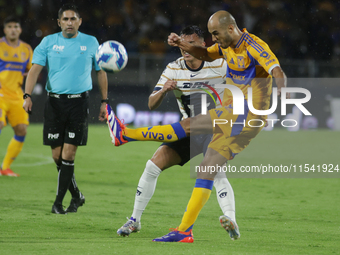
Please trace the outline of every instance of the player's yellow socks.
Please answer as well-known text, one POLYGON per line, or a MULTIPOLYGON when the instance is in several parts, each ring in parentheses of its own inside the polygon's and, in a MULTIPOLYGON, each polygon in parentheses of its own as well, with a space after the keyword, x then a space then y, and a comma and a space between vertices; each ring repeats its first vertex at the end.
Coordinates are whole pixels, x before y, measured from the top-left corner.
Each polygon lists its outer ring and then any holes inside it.
POLYGON ((176 141, 185 137, 186 137, 185 131, 182 127, 179 122, 169 125, 155 126, 149 127, 145 127, 134 129, 125 128, 124 140, 125 139, 129 141, 150 141, 171 142, 176 141))
POLYGON ((10 166, 17 156, 18 156, 22 149, 24 142, 25 136, 20 136, 14 135, 14 136, 11 140, 7 148, 7 151, 2 164, 2 169, 5 170, 10 168, 10 166))
POLYGON ((213 181, 211 180, 201 179, 197 179, 196 182, 192 195, 187 206, 186 212, 184 213, 181 224, 178 228, 179 231, 183 231, 185 232, 189 231, 192 227, 197 218, 199 213, 209 198, 210 196, 213 185, 213 181))

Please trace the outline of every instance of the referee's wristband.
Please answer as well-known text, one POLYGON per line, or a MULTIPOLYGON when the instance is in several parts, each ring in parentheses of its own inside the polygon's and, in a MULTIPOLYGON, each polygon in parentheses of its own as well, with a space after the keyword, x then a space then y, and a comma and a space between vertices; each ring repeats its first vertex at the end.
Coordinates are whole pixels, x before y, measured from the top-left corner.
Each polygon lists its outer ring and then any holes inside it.
POLYGON ((29 97, 32 98, 30 94, 26 93, 23 95, 23 99, 25 99, 29 97))
POLYGON ((102 98, 101 103, 103 103, 109 104, 109 99, 108 98, 107 99, 103 99, 102 98))

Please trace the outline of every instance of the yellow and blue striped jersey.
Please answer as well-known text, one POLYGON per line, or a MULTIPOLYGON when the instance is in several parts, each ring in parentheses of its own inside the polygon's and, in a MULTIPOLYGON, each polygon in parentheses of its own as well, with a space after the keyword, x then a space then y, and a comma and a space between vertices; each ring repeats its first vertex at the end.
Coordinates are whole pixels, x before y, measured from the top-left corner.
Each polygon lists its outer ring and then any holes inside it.
POLYGON ((5 37, 0 38, 0 94, 5 97, 12 99, 22 99, 23 93, 22 88, 23 80, 23 74, 31 68, 32 64, 32 56, 33 54, 31 46, 24 42, 20 40, 17 46, 13 47, 8 44, 5 37))
MULTIPOLYGON (((229 47, 226 49, 221 48, 217 43, 207 49, 209 57, 215 59, 220 58, 224 58, 227 63, 226 83, 229 84, 234 85, 240 88, 247 99, 247 90, 250 85, 253 90, 253 105, 256 110, 264 110, 269 108, 272 82, 272 78, 271 73, 274 67, 279 66, 279 62, 277 58, 266 43, 255 35, 248 33, 246 29, 242 29, 243 34, 234 48, 229 47)), ((223 103, 225 106, 232 103, 231 91, 225 89, 225 93, 223 97, 223 103)))

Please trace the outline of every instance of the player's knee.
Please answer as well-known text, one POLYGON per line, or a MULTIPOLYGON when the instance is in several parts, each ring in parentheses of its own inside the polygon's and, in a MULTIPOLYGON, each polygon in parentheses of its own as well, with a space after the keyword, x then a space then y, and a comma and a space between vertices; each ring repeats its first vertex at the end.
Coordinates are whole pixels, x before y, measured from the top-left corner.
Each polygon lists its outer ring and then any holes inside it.
POLYGON ((16 133, 16 135, 21 136, 26 136, 27 132, 27 129, 24 129, 20 130, 20 131, 16 133))
POLYGON ((180 123, 182 127, 186 134, 187 135, 189 135, 191 130, 190 129, 190 119, 188 118, 183 120, 180 122, 180 123))
POLYGON ((56 165, 60 165, 61 162, 60 157, 58 157, 54 155, 52 155, 52 157, 56 165))
POLYGON ((14 127, 14 129, 15 135, 20 136, 26 136, 27 132, 27 126, 23 124, 20 124, 14 127))

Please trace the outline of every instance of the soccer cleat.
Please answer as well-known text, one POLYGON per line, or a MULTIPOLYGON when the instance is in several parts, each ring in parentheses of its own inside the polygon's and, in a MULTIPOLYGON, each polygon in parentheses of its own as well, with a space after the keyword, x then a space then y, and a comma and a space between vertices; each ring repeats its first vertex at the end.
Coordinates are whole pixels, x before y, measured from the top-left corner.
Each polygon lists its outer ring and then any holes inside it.
POLYGON ((20 175, 16 173, 14 173, 11 169, 7 169, 5 170, 0 170, 0 175, 15 177, 19 177, 20 175))
POLYGON ((220 220, 221 225, 229 234, 231 239, 234 240, 238 239, 240 238, 240 234, 238 226, 232 219, 227 216, 223 215, 219 217, 219 222, 220 220))
POLYGON ((191 228, 190 231, 186 232, 178 231, 177 228, 175 229, 166 235, 163 236, 158 238, 153 239, 152 241, 157 242, 177 242, 188 243, 192 243, 194 242, 192 230, 191 228))
POLYGON ((124 124, 122 124, 120 120, 117 118, 109 104, 107 104, 106 109, 106 113, 107 123, 109 128, 111 139, 112 137, 112 142, 115 146, 119 146, 124 144, 128 142, 128 141, 123 138, 123 133, 125 129, 126 128, 124 124))
POLYGON ((117 230, 117 234, 120 236, 128 236, 131 234, 129 233, 139 232, 141 228, 141 224, 140 222, 136 222, 135 220, 131 218, 127 218, 128 220, 122 227, 117 230))
POLYGON ((64 210, 62 205, 60 204, 53 204, 51 212, 57 214, 66 214, 68 213, 64 210))
POLYGON ((69 206, 66 210, 66 212, 74 213, 77 212, 78 207, 83 206, 81 205, 85 204, 85 199, 84 195, 80 192, 79 193, 79 198, 72 198, 69 206))

